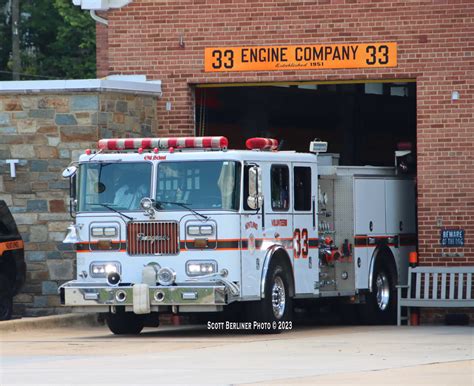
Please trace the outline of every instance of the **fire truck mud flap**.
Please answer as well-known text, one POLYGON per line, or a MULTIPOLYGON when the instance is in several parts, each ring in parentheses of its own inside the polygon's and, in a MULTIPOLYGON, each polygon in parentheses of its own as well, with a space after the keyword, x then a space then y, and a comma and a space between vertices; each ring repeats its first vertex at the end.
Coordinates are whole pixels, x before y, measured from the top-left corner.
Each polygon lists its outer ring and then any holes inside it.
POLYGON ((63 284, 59 289, 62 304, 66 306, 81 306, 85 307, 90 306, 132 306, 135 313, 139 314, 150 313, 150 306, 197 305, 225 305, 229 303, 229 296, 228 291, 224 285, 194 285, 190 286, 186 285, 179 286, 149 286, 145 284, 140 284, 128 286, 118 286, 114 287, 104 284, 79 283, 74 281, 63 284))

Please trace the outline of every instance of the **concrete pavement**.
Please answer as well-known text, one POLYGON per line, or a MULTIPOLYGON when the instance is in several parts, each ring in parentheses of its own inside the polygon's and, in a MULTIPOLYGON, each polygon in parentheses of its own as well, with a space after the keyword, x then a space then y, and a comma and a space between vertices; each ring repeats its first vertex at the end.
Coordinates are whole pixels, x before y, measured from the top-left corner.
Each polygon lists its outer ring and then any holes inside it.
POLYGON ((4 333, 0 331, 1 385, 46 384, 50 385, 87 384, 213 384, 324 384, 339 385, 367 384, 442 385, 474 385, 474 330, 470 327, 402 327, 388 326, 366 327, 345 327, 337 326, 297 327, 292 331, 276 335, 254 335, 237 332, 207 330, 205 326, 165 327, 145 330, 139 337, 113 337, 105 326, 75 326, 74 328, 38 329, 4 333))
POLYGON ((350 373, 323 375, 308 377, 296 377, 270 382, 252 383, 255 384, 288 384, 293 385, 300 384, 323 385, 349 385, 353 386, 372 385, 448 385, 452 386, 457 385, 463 385, 468 386, 473 385, 473 375, 474 361, 463 361, 459 362, 440 363, 424 365, 415 365, 408 367, 360 371, 350 373))
POLYGON ((89 313, 83 314, 76 313, 78 314, 67 314, 37 317, 27 317, 5 321, 0 321, 0 334, 10 332, 38 329, 46 329, 51 328, 51 329, 63 327, 78 326, 82 325, 97 326, 99 325, 98 320, 98 315, 89 313))

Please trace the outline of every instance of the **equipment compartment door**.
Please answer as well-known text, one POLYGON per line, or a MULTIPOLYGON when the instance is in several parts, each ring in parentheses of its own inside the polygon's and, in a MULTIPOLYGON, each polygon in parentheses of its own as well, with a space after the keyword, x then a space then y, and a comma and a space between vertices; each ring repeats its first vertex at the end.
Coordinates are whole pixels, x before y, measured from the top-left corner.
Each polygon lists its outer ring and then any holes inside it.
POLYGON ((386 233, 385 210, 385 182, 383 179, 357 178, 354 180, 355 202, 354 207, 355 229, 356 235, 382 235, 386 233))
POLYGON ((386 220, 387 234, 391 235, 402 234, 412 234, 416 233, 415 202, 415 191, 416 189, 413 180, 397 180, 393 179, 385 181, 386 211, 386 220))

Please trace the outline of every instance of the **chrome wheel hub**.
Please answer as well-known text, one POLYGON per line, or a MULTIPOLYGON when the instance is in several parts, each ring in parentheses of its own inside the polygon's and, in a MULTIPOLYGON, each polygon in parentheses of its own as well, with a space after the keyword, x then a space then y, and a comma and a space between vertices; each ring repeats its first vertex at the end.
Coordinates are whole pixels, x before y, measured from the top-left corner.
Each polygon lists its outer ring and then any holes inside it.
POLYGON ((376 283, 376 298, 378 307, 382 312, 388 308, 390 300, 390 288, 389 281, 387 275, 383 272, 379 272, 377 275, 375 285, 376 283))
POLYGON ((272 305, 273 313, 276 319, 281 319, 284 315, 286 303, 285 288, 283 281, 278 275, 274 281, 272 292, 272 305))

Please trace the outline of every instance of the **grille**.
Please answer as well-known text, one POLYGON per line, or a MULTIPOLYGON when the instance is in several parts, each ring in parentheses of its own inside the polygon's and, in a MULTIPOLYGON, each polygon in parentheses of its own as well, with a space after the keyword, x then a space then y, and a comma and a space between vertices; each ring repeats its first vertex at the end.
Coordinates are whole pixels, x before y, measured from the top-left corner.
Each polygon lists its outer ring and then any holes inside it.
POLYGON ((130 222, 127 227, 127 252, 131 255, 171 255, 178 254, 179 249, 178 238, 178 226, 177 222, 130 222))

